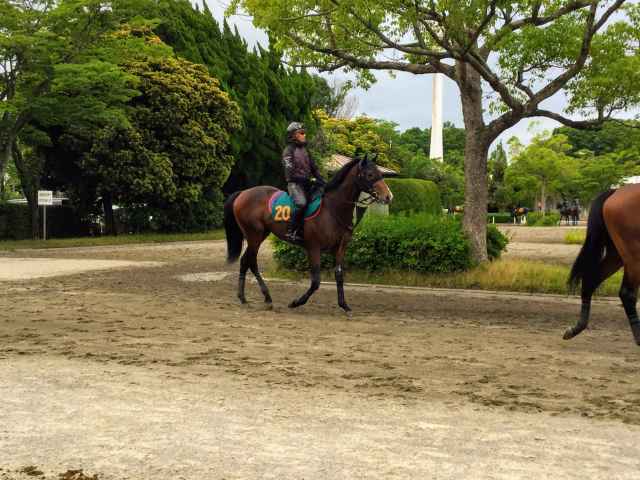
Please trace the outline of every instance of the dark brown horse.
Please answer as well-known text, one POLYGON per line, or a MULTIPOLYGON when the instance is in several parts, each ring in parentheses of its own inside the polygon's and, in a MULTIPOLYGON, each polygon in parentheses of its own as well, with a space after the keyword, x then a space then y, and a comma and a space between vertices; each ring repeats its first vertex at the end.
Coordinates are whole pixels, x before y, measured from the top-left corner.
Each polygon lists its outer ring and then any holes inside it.
POLYGON ((575 288, 580 281, 582 283, 581 294, 582 302, 581 315, 577 324, 565 332, 564 339, 570 339, 583 331, 588 325, 592 295, 601 283, 624 266, 624 275, 619 295, 630 324, 635 341, 640 346, 640 324, 636 307, 640 277, 640 217, 638 213, 640 209, 640 185, 629 185, 616 190, 605 192, 593 201, 589 215, 586 239, 572 269, 569 281, 571 286, 575 288))
MULTIPOLYGON (((320 255, 324 250, 334 253, 336 261, 335 276, 338 294, 338 303, 346 312, 351 311, 344 298, 344 276, 342 263, 347 246, 352 237, 354 208, 362 192, 366 192, 379 202, 391 203, 392 195, 375 163, 365 159, 354 159, 337 172, 326 186, 319 213, 304 223, 304 243, 311 265, 311 286, 303 295, 289 304, 291 309, 305 304, 320 285, 320 255)), ((257 261, 258 249, 271 232, 281 239, 286 240, 287 222, 275 219, 268 205, 270 198, 279 190, 269 186, 261 186, 234 193, 225 203, 224 218, 227 242, 227 258, 230 263, 238 259, 242 250, 243 238, 247 240, 247 247, 241 259, 238 289, 238 297, 242 303, 246 303, 245 292, 245 277, 249 268, 256 278, 267 304, 271 304, 272 300, 268 289, 259 272, 257 261)))

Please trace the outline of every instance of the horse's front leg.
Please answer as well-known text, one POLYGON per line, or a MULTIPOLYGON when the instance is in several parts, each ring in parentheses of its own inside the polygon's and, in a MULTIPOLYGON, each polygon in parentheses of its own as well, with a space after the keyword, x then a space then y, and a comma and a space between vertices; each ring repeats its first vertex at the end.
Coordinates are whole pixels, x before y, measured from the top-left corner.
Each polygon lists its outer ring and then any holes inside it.
POLYGON ((352 309, 346 304, 344 293, 344 277, 343 262, 347 246, 350 240, 350 237, 344 236, 336 252, 335 278, 336 282, 338 299, 338 305, 348 314, 352 309))
POLYGON ((311 284, 308 290, 299 298, 293 301, 289 304, 289 308, 296 308, 305 304, 314 292, 319 288, 321 276, 320 275, 320 248, 314 248, 309 250, 308 251, 308 255, 311 265, 311 284))

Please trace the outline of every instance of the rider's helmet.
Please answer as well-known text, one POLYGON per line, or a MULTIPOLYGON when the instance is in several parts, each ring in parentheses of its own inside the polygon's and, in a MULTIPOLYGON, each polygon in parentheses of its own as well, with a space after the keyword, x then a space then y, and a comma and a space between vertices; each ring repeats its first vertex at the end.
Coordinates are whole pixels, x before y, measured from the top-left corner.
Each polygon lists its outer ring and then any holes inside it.
POLYGON ((288 125, 287 130, 287 140, 292 140, 296 132, 297 132, 304 129, 304 127, 303 123, 299 122, 293 122, 288 125))

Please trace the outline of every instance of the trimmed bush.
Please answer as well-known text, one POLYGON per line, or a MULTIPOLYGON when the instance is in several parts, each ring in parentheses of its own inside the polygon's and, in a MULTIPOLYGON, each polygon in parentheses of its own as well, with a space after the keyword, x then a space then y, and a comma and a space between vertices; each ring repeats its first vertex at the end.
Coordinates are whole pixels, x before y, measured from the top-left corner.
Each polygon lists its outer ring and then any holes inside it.
POLYGON ((510 212, 502 212, 498 213, 488 213, 488 223, 502 224, 511 223, 513 222, 513 218, 510 212))
POLYGON ((415 179, 407 179, 387 178, 385 181, 394 195, 394 198, 389 210, 391 214, 395 214, 402 213, 406 214, 415 213, 428 213, 436 215, 441 214, 442 210, 439 188, 432 182, 427 180, 415 179))
MULTIPOLYGON (((373 216, 366 218, 356 230, 352 241, 348 247, 345 262, 348 267, 371 271, 387 269, 409 270, 424 273, 445 273, 466 270, 472 266, 470 245, 462 230, 461 221, 447 217, 422 214, 409 217, 403 216, 393 216, 385 217, 373 216)), ((296 270, 307 270, 309 265, 303 249, 274 238, 274 258, 280 267, 296 270)), ((507 244, 507 239, 494 227, 489 225, 487 239, 490 258, 497 258, 507 244)), ((322 268, 334 268, 334 259, 332 255, 323 255, 321 261, 322 268)))
POLYGON ((557 213, 548 213, 544 215, 540 212, 532 212, 527 215, 527 224, 530 226, 555 226, 559 223, 560 219, 560 215, 557 213))
POLYGON ((28 206, 19 204, 0 203, 0 239, 7 239, 18 240, 31 238, 31 225, 30 214, 28 206))

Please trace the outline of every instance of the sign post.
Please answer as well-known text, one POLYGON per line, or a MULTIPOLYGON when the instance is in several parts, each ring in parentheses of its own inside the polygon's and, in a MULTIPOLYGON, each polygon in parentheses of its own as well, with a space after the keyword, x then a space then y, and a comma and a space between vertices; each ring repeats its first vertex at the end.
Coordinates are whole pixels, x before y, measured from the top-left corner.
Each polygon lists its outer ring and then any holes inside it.
POLYGON ((47 233, 46 224, 46 206, 53 205, 53 191, 39 190, 38 193, 38 205, 43 207, 43 239, 46 240, 46 231, 47 233))

